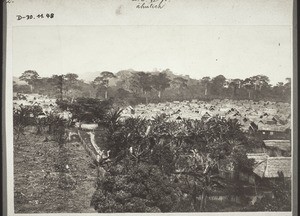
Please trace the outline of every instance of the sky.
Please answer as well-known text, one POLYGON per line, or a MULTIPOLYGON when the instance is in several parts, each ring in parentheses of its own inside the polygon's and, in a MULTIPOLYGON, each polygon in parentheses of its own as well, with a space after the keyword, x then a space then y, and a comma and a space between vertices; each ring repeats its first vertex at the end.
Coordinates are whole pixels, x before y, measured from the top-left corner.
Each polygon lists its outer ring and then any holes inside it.
MULTIPOLYGON (((291 25, 272 25, 272 21, 263 25, 253 25, 258 22, 246 22, 242 15, 246 8, 236 9, 236 18, 243 17, 243 23, 217 25, 221 22, 212 22, 205 25, 188 21, 186 25, 176 25, 172 24, 166 25, 134 25, 134 21, 129 25, 86 25, 74 26, 56 25, 47 26, 35 25, 13 27, 13 50, 12 54, 13 64, 13 76, 19 76, 26 70, 36 70, 41 77, 57 74, 76 73, 80 78, 89 79, 89 75, 98 71, 110 71, 115 73, 121 70, 130 69, 146 71, 161 70, 168 68, 176 74, 188 75, 192 78, 200 79, 205 76, 214 77, 221 74, 228 78, 245 78, 260 74, 268 76, 272 84, 285 81, 285 78, 292 76, 292 32, 291 25)), ((281 11, 280 6, 276 5, 273 18, 284 20, 288 19, 286 7, 281 11)), ((271 11, 265 11, 266 20, 272 20, 268 15, 271 11)), ((212 11, 221 9, 216 7, 212 11)), ((260 12, 260 19, 264 14, 260 12)))

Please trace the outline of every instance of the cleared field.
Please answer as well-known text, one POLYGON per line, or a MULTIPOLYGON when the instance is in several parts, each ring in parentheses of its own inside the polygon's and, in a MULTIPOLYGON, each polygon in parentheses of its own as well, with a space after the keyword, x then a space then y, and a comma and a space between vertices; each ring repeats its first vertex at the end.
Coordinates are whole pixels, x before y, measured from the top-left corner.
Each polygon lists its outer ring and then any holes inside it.
POLYGON ((15 186, 14 190, 15 198, 15 213, 35 213, 42 212, 46 213, 65 212, 78 212, 87 213, 96 212, 90 206, 90 201, 95 189, 95 179, 97 175, 96 169, 93 166, 91 158, 86 152, 80 142, 69 142, 62 146, 53 141, 45 141, 45 135, 38 135, 26 129, 25 136, 20 136, 19 140, 14 142, 14 180, 15 186))

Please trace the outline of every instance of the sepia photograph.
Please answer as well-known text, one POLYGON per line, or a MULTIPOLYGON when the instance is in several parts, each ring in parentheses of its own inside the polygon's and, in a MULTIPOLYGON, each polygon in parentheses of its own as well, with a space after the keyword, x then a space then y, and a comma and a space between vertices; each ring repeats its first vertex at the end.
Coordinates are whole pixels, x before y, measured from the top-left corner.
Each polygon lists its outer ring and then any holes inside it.
MULTIPOLYGON (((13 143, 5 148, 12 148, 13 204, 14 213, 150 213, 235 212, 292 212, 293 184, 293 30, 290 25, 252 25, 243 20, 244 25, 192 24, 148 25, 144 24, 116 25, 17 25, 12 28, 11 65, 12 107, 13 143)), ((248 20, 241 14, 250 6, 255 11, 264 4, 275 8, 274 13, 264 12, 266 19, 291 21, 292 1, 284 1, 274 0, 275 4, 256 1, 252 5, 243 0, 228 6, 237 7, 239 18, 248 20)), ((132 1, 129 5, 133 11, 151 11, 173 10, 172 1, 132 1)), ((58 15, 54 10, 46 13, 19 14, 14 17, 16 23, 32 19, 43 19, 54 20, 58 15)), ((130 12, 128 3, 112 9, 115 17, 130 12)), ((214 4, 207 11, 212 14, 223 9, 214 4)), ((211 6, 208 1, 199 1, 200 7, 211 6)), ((167 13, 174 19, 175 13, 167 13)))

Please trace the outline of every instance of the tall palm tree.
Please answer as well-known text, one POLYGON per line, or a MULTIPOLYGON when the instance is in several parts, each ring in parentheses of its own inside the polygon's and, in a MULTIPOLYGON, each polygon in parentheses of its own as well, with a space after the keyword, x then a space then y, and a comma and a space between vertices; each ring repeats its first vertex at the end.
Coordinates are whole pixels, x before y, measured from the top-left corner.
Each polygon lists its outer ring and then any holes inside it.
POLYGON ((211 78, 209 77, 203 77, 201 80, 201 84, 202 82, 205 87, 204 95, 206 96, 208 93, 208 87, 211 81, 211 78))
POLYGON ((116 77, 112 72, 104 71, 102 72, 101 72, 100 76, 96 77, 93 82, 94 85, 100 87, 104 87, 105 89, 105 93, 104 98, 107 99, 108 97, 108 93, 109 81, 111 78, 115 78, 116 77))

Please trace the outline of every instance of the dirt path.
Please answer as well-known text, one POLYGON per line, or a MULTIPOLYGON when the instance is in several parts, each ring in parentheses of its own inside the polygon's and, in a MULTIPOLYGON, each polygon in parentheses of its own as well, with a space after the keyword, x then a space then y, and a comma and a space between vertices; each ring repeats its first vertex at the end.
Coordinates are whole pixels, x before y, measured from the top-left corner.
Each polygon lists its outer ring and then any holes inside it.
POLYGON ((96 143, 95 138, 95 134, 92 132, 88 132, 86 133, 90 135, 90 141, 92 145, 96 152, 100 155, 102 153, 100 149, 96 143))

